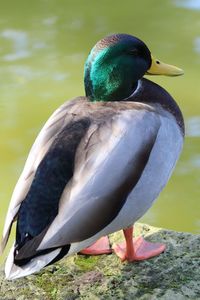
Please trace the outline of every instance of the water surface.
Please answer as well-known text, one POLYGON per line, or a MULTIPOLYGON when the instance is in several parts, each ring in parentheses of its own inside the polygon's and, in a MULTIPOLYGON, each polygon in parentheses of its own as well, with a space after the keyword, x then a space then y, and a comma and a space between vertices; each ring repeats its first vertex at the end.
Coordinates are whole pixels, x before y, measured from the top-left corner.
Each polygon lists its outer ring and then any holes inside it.
POLYGON ((0 231, 2 231, 4 219, 13 188, 21 172, 29 150, 38 132, 51 113, 66 100, 84 94, 83 83, 83 65, 89 51, 96 41, 106 35, 117 32, 134 34, 144 40, 150 48, 153 54, 164 61, 177 65, 185 70, 185 76, 176 78, 158 77, 151 78, 169 91, 180 105, 186 121, 187 133, 184 149, 181 158, 169 183, 151 210, 143 217, 142 221, 157 226, 196 233, 200 231, 200 193, 199 189, 200 179, 200 95, 199 73, 200 65, 200 1, 164 1, 156 0, 152 1, 144 0, 139 1, 126 0, 123 5, 120 1, 69 1, 37 0, 30 2, 21 0, 13 3, 7 1, 1 3, 0 18, 0 118, 1 122, 0 133, 0 156, 1 160, 0 177, 0 231))

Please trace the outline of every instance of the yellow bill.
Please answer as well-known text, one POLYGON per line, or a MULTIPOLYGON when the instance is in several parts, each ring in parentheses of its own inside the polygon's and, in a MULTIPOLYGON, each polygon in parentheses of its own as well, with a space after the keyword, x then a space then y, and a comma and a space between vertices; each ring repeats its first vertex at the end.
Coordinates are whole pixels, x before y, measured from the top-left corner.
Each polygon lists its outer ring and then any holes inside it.
POLYGON ((183 73, 185 72, 181 69, 177 67, 172 65, 166 64, 156 59, 152 56, 151 55, 152 61, 151 67, 147 70, 146 75, 160 75, 173 76, 177 76, 185 74, 183 73))

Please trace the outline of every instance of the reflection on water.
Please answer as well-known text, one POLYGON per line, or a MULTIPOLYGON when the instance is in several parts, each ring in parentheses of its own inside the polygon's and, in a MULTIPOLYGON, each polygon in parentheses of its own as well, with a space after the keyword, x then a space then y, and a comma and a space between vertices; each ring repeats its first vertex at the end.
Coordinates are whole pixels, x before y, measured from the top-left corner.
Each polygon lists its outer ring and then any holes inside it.
POLYGON ((175 4, 178 6, 190 9, 199 10, 200 10, 200 0, 175 0, 175 4))
POLYGON ((57 22, 58 18, 57 16, 51 16, 53 17, 49 17, 43 20, 43 24, 47 26, 49 26, 53 25, 57 22))
POLYGON ((29 57, 31 55, 30 51, 27 50, 28 42, 28 38, 26 33, 24 32, 8 29, 1 33, 1 36, 6 39, 10 40, 12 44, 11 49, 12 47, 12 52, 7 54, 3 56, 3 60, 8 61, 12 61, 17 60, 23 58, 29 57))
POLYGON ((186 122, 186 136, 191 137, 200 137, 200 116, 196 116, 189 118, 186 122))
POLYGON ((200 53, 200 37, 196 37, 194 41, 194 50, 198 53, 200 53))
POLYGON ((38 132, 51 113, 67 99, 84 94, 83 83, 83 66, 89 51, 96 41, 106 35, 116 32, 124 32, 134 34, 144 40, 149 46, 155 55, 167 62, 175 64, 184 69, 185 75, 179 78, 157 77, 148 78, 161 85, 172 94, 180 105, 186 120, 186 139, 183 152, 172 178, 154 206, 145 216, 142 220, 156 226, 165 227, 181 231, 190 231, 196 233, 200 231, 199 204, 200 192, 199 188, 200 180, 200 98, 199 72, 200 36, 199 29, 200 11, 200 1, 155 0, 154 5, 148 0, 135 1, 127 0, 125 5, 113 0, 92 3, 88 0, 75 2, 71 1, 63 2, 61 7, 56 1, 36 0, 28 3, 20 0, 12 10, 7 2, 2 2, 0 13, 0 115, 1 120, 0 133, 0 155, 1 159, 0 178, 0 231, 2 230, 4 219, 13 188, 20 174, 29 150, 38 132))

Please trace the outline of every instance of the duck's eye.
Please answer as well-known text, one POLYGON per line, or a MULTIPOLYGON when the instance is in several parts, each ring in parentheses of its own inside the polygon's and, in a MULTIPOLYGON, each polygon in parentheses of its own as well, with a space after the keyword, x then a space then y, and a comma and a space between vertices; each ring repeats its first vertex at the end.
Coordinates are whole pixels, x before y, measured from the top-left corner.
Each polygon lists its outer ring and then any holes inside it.
POLYGON ((160 61, 156 60, 156 64, 160 64, 160 61))

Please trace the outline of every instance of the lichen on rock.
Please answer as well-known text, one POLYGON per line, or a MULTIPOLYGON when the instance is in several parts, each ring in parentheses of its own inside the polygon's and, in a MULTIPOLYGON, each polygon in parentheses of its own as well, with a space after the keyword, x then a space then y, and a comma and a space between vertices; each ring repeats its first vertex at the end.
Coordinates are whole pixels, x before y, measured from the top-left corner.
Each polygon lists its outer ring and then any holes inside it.
MULTIPOLYGON (((5 280, 3 269, 0 272, 0 300, 41 300, 61 300, 86 299, 90 300, 105 299, 127 299, 125 300, 133 299, 154 300, 158 299, 169 300, 200 299, 200 235, 195 235, 187 233, 183 233, 156 228, 142 224, 136 224, 135 229, 137 235, 141 234, 151 241, 164 242, 167 246, 166 252, 154 258, 145 261, 130 263, 121 263, 117 256, 113 254, 109 255, 93 256, 76 255, 63 259, 57 263, 44 269, 39 273, 12 281, 5 280)), ((109 236, 111 243, 124 239, 120 231, 109 236)))

